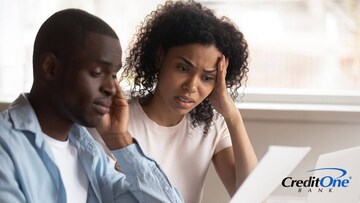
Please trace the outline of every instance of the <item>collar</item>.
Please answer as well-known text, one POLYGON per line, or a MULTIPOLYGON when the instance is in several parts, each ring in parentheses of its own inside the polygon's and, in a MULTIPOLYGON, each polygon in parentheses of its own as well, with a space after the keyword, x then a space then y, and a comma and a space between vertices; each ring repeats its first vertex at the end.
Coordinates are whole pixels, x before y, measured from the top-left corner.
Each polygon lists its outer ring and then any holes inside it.
POLYGON ((23 93, 19 95, 19 96, 9 107, 9 114, 11 119, 13 123, 14 129, 21 131, 28 131, 36 135, 36 137, 35 141, 37 145, 40 145, 43 140, 41 134, 41 128, 35 112, 27 98, 28 94, 27 93, 23 93))
MULTIPOLYGON (((44 140, 40 124, 35 113, 35 112, 28 99, 28 93, 23 93, 19 95, 19 96, 9 107, 9 114, 13 124, 15 130, 26 131, 30 132, 35 135, 35 144, 39 147, 43 146, 44 140)), ((84 150, 94 152, 96 147, 92 138, 85 128, 77 124, 74 124, 71 129, 69 133, 69 138, 71 142, 84 149, 84 150)))

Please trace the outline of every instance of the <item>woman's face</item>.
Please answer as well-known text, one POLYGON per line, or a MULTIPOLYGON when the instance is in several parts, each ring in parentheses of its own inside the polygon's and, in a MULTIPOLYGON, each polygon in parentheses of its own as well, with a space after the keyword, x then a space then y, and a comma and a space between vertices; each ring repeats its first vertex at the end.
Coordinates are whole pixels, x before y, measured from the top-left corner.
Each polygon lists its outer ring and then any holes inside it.
POLYGON ((214 45, 189 44, 187 45, 170 48, 167 52, 160 55, 160 69, 158 82, 152 103, 159 105, 168 113, 173 113, 183 115, 189 112, 204 100, 212 91, 216 83, 217 68, 217 64, 222 54, 214 45))

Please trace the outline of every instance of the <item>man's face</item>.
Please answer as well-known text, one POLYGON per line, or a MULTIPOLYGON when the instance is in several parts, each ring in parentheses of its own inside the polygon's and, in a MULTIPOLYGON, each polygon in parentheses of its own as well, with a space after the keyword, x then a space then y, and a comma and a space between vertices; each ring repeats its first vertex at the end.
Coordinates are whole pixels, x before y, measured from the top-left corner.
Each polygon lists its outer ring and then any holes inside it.
POLYGON ((94 33, 87 33, 85 41, 85 46, 78 52, 73 55, 65 67, 63 67, 59 83, 57 96, 53 102, 57 105, 61 115, 73 122, 80 124, 87 127, 94 127, 98 125, 103 115, 109 112, 109 108, 116 91, 114 83, 114 79, 122 64, 121 62, 122 52, 119 40, 108 36, 94 33))

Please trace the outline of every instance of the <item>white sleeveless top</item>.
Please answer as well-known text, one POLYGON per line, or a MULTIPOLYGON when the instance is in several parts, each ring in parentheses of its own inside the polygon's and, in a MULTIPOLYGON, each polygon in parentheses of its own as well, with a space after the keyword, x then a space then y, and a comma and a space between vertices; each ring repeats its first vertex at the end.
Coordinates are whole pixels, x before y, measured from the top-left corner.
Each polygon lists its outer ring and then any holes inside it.
POLYGON ((200 125, 194 129, 191 123, 190 115, 188 114, 175 126, 168 127, 160 126, 149 118, 143 110, 138 101, 133 101, 129 107, 130 114, 129 127, 129 131, 132 136, 136 138, 145 153, 159 164, 166 174, 174 186, 180 190, 186 203, 197 203, 201 201, 203 190, 204 181, 210 164, 212 159, 215 154, 223 149, 231 146, 231 142, 230 135, 223 117, 219 114, 214 115, 214 125, 211 126, 210 131, 205 137, 203 134, 203 125, 200 125))

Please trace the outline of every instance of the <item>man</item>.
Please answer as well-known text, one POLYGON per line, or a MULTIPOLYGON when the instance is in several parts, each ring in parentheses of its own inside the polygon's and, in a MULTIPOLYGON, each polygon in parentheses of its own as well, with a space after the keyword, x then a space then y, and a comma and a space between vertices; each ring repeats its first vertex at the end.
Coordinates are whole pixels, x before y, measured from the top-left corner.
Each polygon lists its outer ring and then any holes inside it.
POLYGON ((183 202, 177 190, 172 187, 167 178, 154 161, 146 157, 127 131, 128 113, 128 106, 116 79, 116 73, 122 67, 121 60, 122 52, 119 40, 114 31, 102 20, 86 12, 76 9, 67 9, 56 13, 43 23, 35 39, 33 58, 34 80, 31 92, 22 94, 13 102, 9 108, 0 114, 0 202, 33 202, 37 203, 44 202, 106 202, 183 202), (112 151, 121 167, 122 173, 116 171, 102 149, 89 135, 83 126, 88 127, 96 127, 103 136, 103 140, 112 151))

